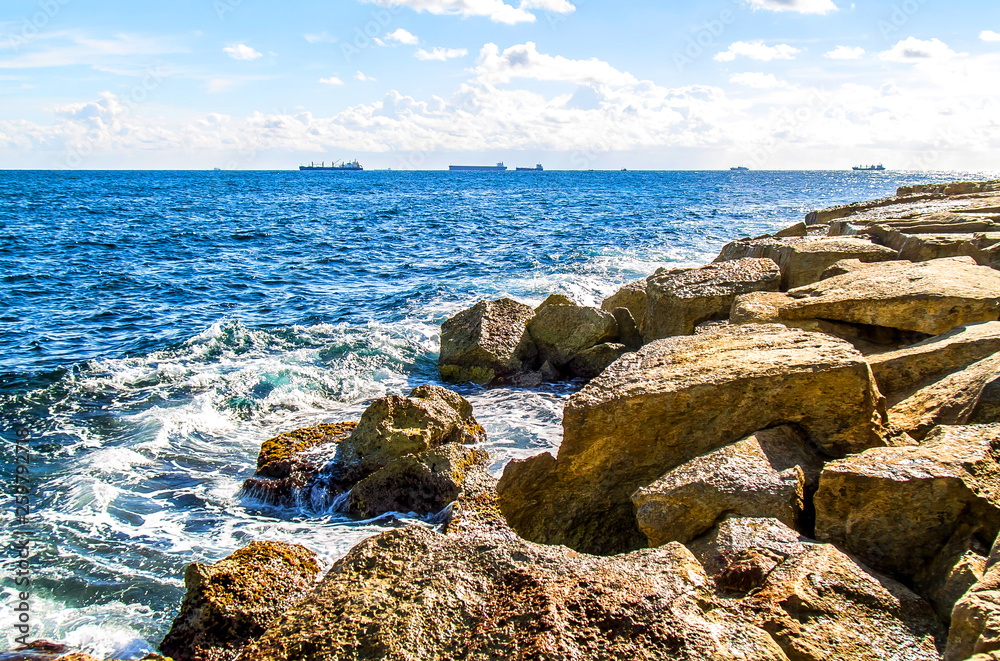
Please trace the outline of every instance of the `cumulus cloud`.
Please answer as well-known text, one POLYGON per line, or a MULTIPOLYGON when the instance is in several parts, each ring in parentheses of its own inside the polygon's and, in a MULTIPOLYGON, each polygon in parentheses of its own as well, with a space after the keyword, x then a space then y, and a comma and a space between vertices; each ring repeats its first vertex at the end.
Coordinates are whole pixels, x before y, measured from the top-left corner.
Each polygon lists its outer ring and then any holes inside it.
POLYGON ((749 72, 736 74, 730 77, 730 82, 736 84, 756 89, 771 89, 789 87, 788 83, 778 79, 772 74, 768 74, 756 72, 749 72))
MULTIPOLYGON (((490 152, 498 150, 537 150, 598 155, 610 151, 674 154, 694 149, 703 154, 725 154, 755 167, 816 165, 818 160, 849 163, 868 150, 896 153, 893 167, 932 169, 986 162, 1000 145, 992 89, 983 83, 1000 65, 1000 52, 942 62, 939 66, 892 71, 892 84, 879 80, 870 85, 847 84, 829 88, 792 86, 763 73, 734 75, 732 83, 747 87, 737 98, 714 86, 667 87, 636 77, 598 60, 576 60, 538 52, 533 43, 502 50, 491 44, 483 48, 478 65, 449 95, 419 98, 394 90, 375 102, 349 106, 324 117, 305 112, 254 113, 244 116, 170 114, 167 118, 145 115, 149 109, 107 92, 92 100, 55 107, 50 122, 0 119, 0 153, 24 159, 52 154, 92 154, 108 163, 139 164, 137 154, 151 154, 159 162, 187 163, 193 156, 223 164, 231 153, 234 167, 254 167, 246 158, 271 158, 269 167, 300 155, 349 149, 351 153, 381 153, 392 167, 411 167, 400 154, 419 152, 490 152), (561 86, 516 86, 520 79, 568 82, 561 86), (906 149, 923 160, 905 160, 906 149), (755 84, 762 93, 750 94, 755 84)), ((71 162, 63 157, 54 167, 86 167, 103 161, 71 162)), ((669 155, 665 163, 684 165, 669 155)), ((595 167, 589 156, 581 167, 595 167)))
POLYGON ((760 9, 779 12, 788 11, 806 14, 817 14, 824 15, 831 12, 837 11, 838 7, 830 0, 748 0, 754 9, 760 9))
POLYGON ((861 59, 865 54, 864 48, 860 47, 837 46, 836 48, 824 54, 825 58, 839 60, 854 60, 861 59))
POLYGON ((345 84, 339 77, 335 76, 331 76, 327 78, 321 78, 318 82, 328 85, 339 86, 345 84))
POLYGON ((426 12, 438 15, 456 15, 464 18, 473 17, 488 17, 491 21, 510 25, 534 22, 537 16, 531 10, 542 10, 563 14, 575 11, 575 6, 567 0, 522 0, 517 7, 507 4, 502 0, 361 0, 385 7, 407 7, 418 12, 426 12))
POLYGON ((955 52, 943 42, 935 38, 928 40, 922 40, 911 37, 899 42, 889 50, 880 53, 879 57, 885 61, 907 63, 949 60, 964 55, 955 52))
POLYGON ((992 30, 985 30, 980 33, 979 38, 984 41, 989 42, 1000 42, 1000 33, 992 30))
POLYGON ((737 41, 730 45, 727 50, 719 53, 713 59, 717 61, 724 62, 734 61, 738 57, 746 57, 750 59, 761 61, 784 60, 792 60, 801 50, 786 44, 780 44, 773 46, 768 46, 762 41, 747 42, 737 41))
POLYGON ((398 29, 385 35, 384 40, 391 41, 406 45, 419 45, 419 38, 403 28, 398 29))
POLYGON ((222 50, 233 59, 243 61, 251 61, 262 57, 262 53, 257 51, 251 47, 244 44, 235 44, 237 45, 227 46, 222 50))
POLYGON ((425 61, 444 61, 466 56, 468 53, 467 49, 462 48, 458 49, 450 48, 435 47, 430 51, 423 49, 418 49, 415 54, 415 58, 425 61))
POLYGON ((587 85, 630 85, 639 82, 631 74, 617 70, 608 63, 594 58, 587 60, 574 60, 563 57, 539 53, 535 42, 526 42, 525 44, 513 46, 501 52, 498 46, 492 43, 485 45, 481 51, 474 72, 479 81, 494 84, 508 83, 515 78, 523 78, 544 81, 561 81, 587 85))
POLYGON ((374 82, 378 80, 365 74, 362 71, 358 70, 354 76, 355 79, 362 82, 374 82))

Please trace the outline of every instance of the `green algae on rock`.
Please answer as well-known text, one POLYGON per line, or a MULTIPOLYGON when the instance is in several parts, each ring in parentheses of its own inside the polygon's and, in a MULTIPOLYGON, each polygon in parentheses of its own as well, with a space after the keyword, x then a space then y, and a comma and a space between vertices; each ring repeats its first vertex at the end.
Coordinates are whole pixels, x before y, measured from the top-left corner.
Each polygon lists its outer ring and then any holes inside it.
POLYGON ((274 542, 255 542, 212 565, 196 563, 189 566, 185 574, 186 594, 180 612, 159 648, 177 661, 232 661, 247 643, 262 635, 268 624, 311 590, 320 570, 313 552, 301 546, 274 542))

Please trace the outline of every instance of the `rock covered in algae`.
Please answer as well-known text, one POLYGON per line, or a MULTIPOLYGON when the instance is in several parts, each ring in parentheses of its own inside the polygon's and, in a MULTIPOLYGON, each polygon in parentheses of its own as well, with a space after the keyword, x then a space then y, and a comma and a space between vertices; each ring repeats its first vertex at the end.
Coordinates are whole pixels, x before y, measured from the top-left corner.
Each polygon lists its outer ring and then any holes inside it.
POLYGON ((302 546, 273 542, 254 542, 217 563, 209 565, 198 563, 190 565, 185 574, 186 594, 179 614, 160 646, 161 651, 178 661, 229 661, 235 658, 247 643, 262 635, 268 625, 311 590, 320 570, 315 554, 302 546))

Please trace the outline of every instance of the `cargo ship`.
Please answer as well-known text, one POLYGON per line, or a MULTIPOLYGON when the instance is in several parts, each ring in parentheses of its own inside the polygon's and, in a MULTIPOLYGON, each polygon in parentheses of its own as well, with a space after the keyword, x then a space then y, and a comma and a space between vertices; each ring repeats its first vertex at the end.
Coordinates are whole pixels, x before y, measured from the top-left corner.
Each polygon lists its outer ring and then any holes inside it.
POLYGON ((314 162, 307 166, 303 165, 299 167, 300 171, 363 171, 364 169, 358 161, 355 160, 351 162, 333 162, 330 166, 326 166, 324 162, 317 166, 314 162))
POLYGON ((507 168, 502 161, 493 166, 465 166, 453 165, 449 166, 449 171, 477 171, 500 172, 507 171, 507 168))
POLYGON ((537 164, 534 168, 524 167, 517 167, 515 171, 532 171, 530 172, 539 171, 543 171, 543 167, 541 164, 537 164))
POLYGON ((885 171, 886 168, 881 164, 876 165, 860 166, 854 166, 852 169, 855 171, 885 171))

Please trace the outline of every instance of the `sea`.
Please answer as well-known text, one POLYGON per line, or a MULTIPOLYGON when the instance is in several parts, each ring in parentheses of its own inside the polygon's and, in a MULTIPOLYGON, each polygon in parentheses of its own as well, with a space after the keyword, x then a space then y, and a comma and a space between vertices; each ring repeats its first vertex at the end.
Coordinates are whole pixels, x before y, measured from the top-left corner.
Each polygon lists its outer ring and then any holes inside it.
MULTIPOLYGON (((998 173, 946 172, 567 172, 477 173, 423 172, 56 172, 0 171, 0 429, 5 492, 0 517, 4 549, 0 649, 15 644, 19 571, 30 579, 30 637, 61 641, 100 657, 134 659, 156 648, 176 615, 184 593, 183 572, 191 562, 214 562, 256 539, 303 543, 328 566, 361 540, 393 526, 434 524, 401 512, 362 522, 336 512, 272 507, 239 495, 241 483, 253 473, 260 444, 281 432, 318 423, 356 420, 371 400, 440 381, 437 370, 440 324, 450 316, 482 300, 508 296, 532 305, 557 292, 594 306, 622 285, 666 266, 694 266, 709 262, 734 238, 764 234, 800 221, 812 209, 893 194, 900 185, 993 177, 998 173), (14 503, 16 480, 31 486, 24 510, 14 503), (29 559, 19 566, 14 543, 30 541, 29 559), (19 436, 31 457, 17 476, 19 436)), ((559 449, 563 402, 583 384, 569 383, 531 389, 458 387, 487 431, 492 472, 499 475, 508 460, 559 449)))

